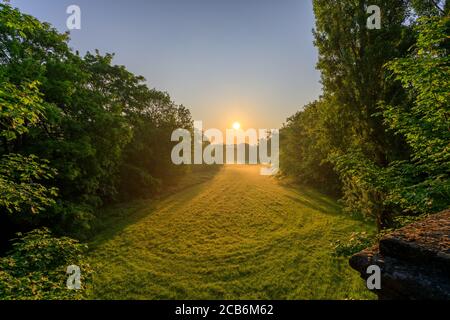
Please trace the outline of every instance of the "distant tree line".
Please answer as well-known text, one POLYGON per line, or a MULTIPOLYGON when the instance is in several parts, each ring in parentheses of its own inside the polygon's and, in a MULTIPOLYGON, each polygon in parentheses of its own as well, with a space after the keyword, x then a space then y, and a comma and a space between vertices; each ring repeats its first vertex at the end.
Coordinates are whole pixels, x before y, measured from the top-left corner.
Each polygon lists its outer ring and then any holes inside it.
POLYGON ((340 196, 346 212, 362 214, 375 221, 380 229, 392 226, 393 220, 396 216, 428 214, 450 207, 450 65, 449 61, 450 41, 450 1, 407 0, 313 0, 316 21, 315 44, 319 52, 318 68, 321 72, 323 95, 288 119, 281 131, 281 155, 280 164, 284 174, 294 177, 299 181, 340 196), (366 27, 367 5, 378 5, 382 10, 381 30, 370 30, 366 27))

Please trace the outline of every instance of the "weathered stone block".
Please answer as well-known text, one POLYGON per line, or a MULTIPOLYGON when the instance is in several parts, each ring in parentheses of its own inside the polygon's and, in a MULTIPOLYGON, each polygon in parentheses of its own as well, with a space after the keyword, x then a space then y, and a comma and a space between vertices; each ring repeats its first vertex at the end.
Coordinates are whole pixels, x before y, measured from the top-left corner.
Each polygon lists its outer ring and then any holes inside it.
POLYGON ((363 279, 367 279, 369 275, 366 272, 368 265, 379 265, 382 271, 381 276, 382 289, 376 292, 380 299, 450 299, 450 209, 441 213, 436 214, 422 221, 411 224, 387 235, 382 238, 377 246, 366 249, 351 257, 350 262, 351 267, 360 272, 363 279))

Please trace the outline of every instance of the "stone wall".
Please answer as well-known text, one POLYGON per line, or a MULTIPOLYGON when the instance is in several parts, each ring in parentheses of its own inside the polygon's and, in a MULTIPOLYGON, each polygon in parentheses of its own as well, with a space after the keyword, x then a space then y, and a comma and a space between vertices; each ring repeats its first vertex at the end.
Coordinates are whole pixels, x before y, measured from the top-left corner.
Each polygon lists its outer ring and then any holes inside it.
POLYGON ((364 250, 350 258, 350 266, 361 273, 362 279, 366 279, 371 275, 366 273, 368 265, 378 265, 381 269, 381 290, 376 290, 379 299, 450 299, 450 209, 441 213, 433 215, 422 221, 414 223, 389 234, 382 238, 377 246, 364 250))

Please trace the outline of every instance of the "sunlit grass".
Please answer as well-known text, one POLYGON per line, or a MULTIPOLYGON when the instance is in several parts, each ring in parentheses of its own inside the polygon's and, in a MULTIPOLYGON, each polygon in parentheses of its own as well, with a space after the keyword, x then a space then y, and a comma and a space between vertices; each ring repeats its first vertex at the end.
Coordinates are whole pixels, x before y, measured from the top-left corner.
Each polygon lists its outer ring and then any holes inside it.
POLYGON ((110 227, 96 237, 92 244, 91 262, 97 271, 91 296, 98 299, 365 299, 373 297, 365 288, 357 273, 350 268, 346 259, 333 257, 331 243, 337 239, 346 239, 351 232, 371 229, 363 223, 341 214, 338 206, 331 200, 309 189, 304 192, 283 186, 273 177, 258 176, 258 168, 250 166, 226 166, 207 182, 197 185, 158 201, 148 201, 114 209, 121 212, 110 227))

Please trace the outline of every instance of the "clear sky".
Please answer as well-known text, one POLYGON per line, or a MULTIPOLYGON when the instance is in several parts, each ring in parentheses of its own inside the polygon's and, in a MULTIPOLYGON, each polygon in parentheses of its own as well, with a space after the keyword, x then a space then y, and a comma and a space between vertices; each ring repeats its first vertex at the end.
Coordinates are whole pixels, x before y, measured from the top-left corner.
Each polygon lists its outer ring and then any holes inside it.
POLYGON ((66 8, 72 4, 80 5, 82 16, 82 29, 71 31, 71 47, 83 53, 97 49, 102 53, 109 52, 117 54, 114 63, 125 65, 129 70, 146 78, 149 86, 168 92, 176 103, 184 105, 190 109, 195 120, 203 120, 205 128, 227 129, 235 121, 241 122, 243 128, 278 128, 293 114, 305 104, 316 99, 321 94, 320 75, 316 68, 317 52, 313 45, 312 31, 314 22, 311 0, 108 0, 11 0, 12 4, 44 21, 49 22, 61 31, 66 31, 66 8))

